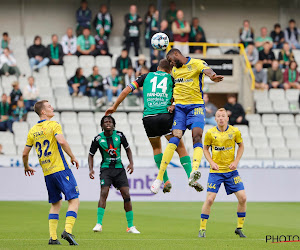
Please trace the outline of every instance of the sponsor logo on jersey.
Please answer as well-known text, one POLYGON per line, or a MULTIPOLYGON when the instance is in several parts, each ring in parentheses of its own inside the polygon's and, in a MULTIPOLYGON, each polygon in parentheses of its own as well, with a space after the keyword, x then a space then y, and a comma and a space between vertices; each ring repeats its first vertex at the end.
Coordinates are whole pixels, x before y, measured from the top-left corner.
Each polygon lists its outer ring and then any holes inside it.
POLYGON ((117 156, 116 150, 118 149, 116 148, 112 148, 114 147, 110 144, 109 148, 105 150, 110 156, 117 156))
POLYGON ((224 146, 214 146, 214 150, 217 151, 223 151, 230 150, 234 147, 229 147, 225 148, 224 146))
POLYGON ((192 71, 192 66, 190 65, 187 66, 188 71, 192 71))
POLYGON ((233 134, 228 134, 230 140, 231 139, 233 138, 233 134))
POLYGON ((189 79, 177 78, 176 80, 175 78, 175 83, 182 83, 193 82, 193 79, 189 79))

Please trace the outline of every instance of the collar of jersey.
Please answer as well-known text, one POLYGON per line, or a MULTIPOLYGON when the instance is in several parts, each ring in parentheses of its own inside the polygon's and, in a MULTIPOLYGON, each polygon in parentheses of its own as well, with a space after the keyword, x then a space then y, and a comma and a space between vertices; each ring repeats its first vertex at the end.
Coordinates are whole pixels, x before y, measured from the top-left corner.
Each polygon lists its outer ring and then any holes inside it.
POLYGON ((189 57, 186 58, 188 59, 187 63, 184 64, 186 65, 190 62, 191 58, 189 57))
MULTIPOLYGON (((224 132, 226 132, 228 130, 229 126, 228 124, 227 127, 225 131, 224 132)), ((216 127, 219 132, 223 132, 221 131, 219 130, 218 126, 216 126, 216 127)))
POLYGON ((46 119, 38 121, 38 123, 41 123, 47 120, 46 119))

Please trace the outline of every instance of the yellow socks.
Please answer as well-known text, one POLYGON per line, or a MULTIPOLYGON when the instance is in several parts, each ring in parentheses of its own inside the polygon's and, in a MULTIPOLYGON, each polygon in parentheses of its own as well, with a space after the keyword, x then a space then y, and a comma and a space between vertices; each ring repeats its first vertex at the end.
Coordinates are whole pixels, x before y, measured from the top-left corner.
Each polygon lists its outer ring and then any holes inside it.
POLYGON ((245 220, 246 212, 237 212, 238 220, 237 228, 243 228, 243 227, 245 220))
POLYGON ((72 230, 75 223, 77 217, 77 213, 73 211, 68 211, 66 214, 65 230, 67 233, 72 234, 72 230))
POLYGON ((192 167, 192 171, 194 171, 198 170, 198 169, 200 165, 203 154, 203 147, 201 143, 198 143, 194 144, 193 160, 192 167))
POLYGON ((209 218, 209 215, 205 214, 201 214, 200 225, 200 230, 206 230, 206 226, 208 218, 209 218))
POLYGON ((57 228, 58 224, 59 216, 58 214, 49 214, 48 221, 49 219, 49 229, 50 237, 54 240, 58 239, 57 238, 57 228))
POLYGON ((162 181, 163 181, 163 177, 167 167, 171 160, 177 147, 177 145, 172 143, 168 143, 168 144, 164 152, 160 167, 160 169, 157 178, 158 179, 162 181))

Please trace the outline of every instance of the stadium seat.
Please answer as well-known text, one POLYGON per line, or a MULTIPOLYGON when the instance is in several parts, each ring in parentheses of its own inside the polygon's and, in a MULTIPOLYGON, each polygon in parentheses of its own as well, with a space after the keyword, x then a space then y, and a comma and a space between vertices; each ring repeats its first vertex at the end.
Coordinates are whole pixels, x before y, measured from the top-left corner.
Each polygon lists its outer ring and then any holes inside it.
POLYGON ((275 149, 275 148, 279 148, 281 149, 286 147, 285 143, 285 139, 282 137, 273 137, 269 138, 269 144, 270 148, 275 149))
POLYGON ((296 124, 299 128, 300 126, 300 114, 298 114, 297 116, 296 114, 295 121, 296 124))
POLYGON ((205 55, 222 55, 222 53, 220 49, 221 48, 215 47, 213 48, 208 48, 207 50, 207 54, 205 55))
MULTIPOLYGON (((3 147, 3 151, 4 155, 10 155, 15 156, 17 152, 16 151, 16 146, 14 144, 10 144, 6 143, 2 145, 3 147)), ((23 150, 24 148, 25 144, 24 146, 23 144, 23 150)))
POLYGON ((76 70, 77 67, 78 69, 78 57, 75 55, 67 55, 63 57, 64 65, 65 69, 70 68, 74 71, 76 70))
POLYGON ((67 87, 56 87, 54 90, 54 95, 57 99, 60 98, 65 98, 67 95, 68 99, 70 97, 69 95, 69 91, 67 87))
POLYGON ((80 56, 79 59, 79 66, 83 68, 92 68, 95 64, 95 60, 93 56, 87 55, 83 55, 85 56, 80 56))
POLYGON ((83 73, 83 74, 87 79, 93 72, 92 67, 84 67, 83 69, 82 67, 83 73))
POLYGON ((299 90, 297 89, 289 89, 285 90, 285 96, 288 101, 298 101, 299 99, 299 90))
POLYGON ((258 114, 246 114, 245 118, 253 125, 258 124, 260 125, 261 123, 261 116, 258 114))
POLYGON ((294 116, 295 115, 289 114, 279 114, 279 124, 282 126, 286 126, 295 125, 294 116))
POLYGON ((48 71, 48 67, 43 67, 39 69, 39 72, 33 71, 32 75, 36 78, 38 77, 45 76, 43 77, 48 76, 49 76, 48 71))
POLYGON ((252 138, 259 137, 263 137, 264 139, 265 135, 265 129, 263 125, 252 125, 250 122, 250 129, 249 127, 250 135, 252 138))
POLYGON ((112 60, 110 56, 97 56, 95 61, 95 65, 99 67, 99 69, 102 68, 111 68, 112 66, 112 60))
POLYGON ((73 145, 82 145, 82 141, 81 136, 74 135, 72 134, 68 134, 70 135, 66 135, 66 138, 68 142, 72 149, 73 145))
MULTIPOLYGON (((17 156, 22 156, 24 148, 24 146, 16 146, 16 152, 17 156)), ((34 157, 32 156, 36 156, 36 152, 35 147, 32 147, 30 151, 29 156, 34 157)), ((14 147, 13 145, 12 147, 14 147)))
POLYGON ((12 126, 13 128, 14 133, 17 134, 25 134, 27 135, 29 128, 28 129, 28 124, 25 122, 14 122, 12 126))
POLYGON ((83 96, 81 97, 73 98, 73 103, 75 111, 76 110, 90 110, 89 98, 87 96, 83 96))
POLYGON ((65 133, 72 134, 80 134, 80 127, 78 123, 63 123, 63 130, 65 133))
POLYGON ((299 102, 297 101, 290 101, 289 104, 289 108, 290 112, 296 114, 294 113, 299 113, 299 102))
POLYGON ((280 51, 280 49, 272 49, 272 50, 274 54, 276 59, 278 60, 280 51))
POLYGON ((279 126, 273 125, 275 126, 267 126, 266 129, 266 133, 268 138, 279 138, 277 137, 281 138, 282 136, 282 131, 280 126, 279 126))
MULTIPOLYGON (((122 145, 121 150, 121 157, 122 159, 126 159, 127 162, 127 157, 125 149, 124 149, 122 145)), ((134 145, 130 145, 130 148, 133 156, 137 156, 137 151, 135 146, 134 145)))
POLYGON ((66 96, 63 98, 57 98, 56 100, 57 105, 57 109, 63 111, 67 110, 71 110, 75 109, 73 107, 73 102, 71 97, 70 96, 66 96))
POLYGON ((236 125, 233 127, 237 127, 240 131, 242 135, 243 139, 245 137, 249 137, 249 130, 248 126, 244 125, 236 125))
POLYGON ((285 100, 285 93, 283 89, 273 89, 275 88, 269 90, 269 99, 273 101, 285 100))
POLYGON ((67 88, 68 87, 66 78, 53 78, 51 81, 52 88, 56 88, 61 87, 67 88))
POLYGON ((298 153, 300 150, 299 138, 295 138, 295 137, 293 138, 287 138, 286 140, 286 144, 289 149, 298 149, 298 153))
POLYGON ((2 88, 3 86, 4 90, 7 88, 9 88, 10 91, 12 87, 11 87, 12 85, 11 84, 15 81, 17 81, 17 79, 15 75, 11 75, 7 76, 3 75, 1 77, 2 88))
POLYGON ((94 114, 91 112, 79 112, 78 115, 78 120, 79 124, 86 124, 84 125, 89 124, 94 125, 94 114))
POLYGON ((122 112, 116 112, 111 115, 114 117, 114 118, 116 122, 116 123, 121 124, 125 124, 123 123, 127 124, 128 123, 127 114, 128 113, 122 112))
POLYGON ((291 149, 290 152, 291 159, 296 160, 300 160, 300 158, 299 149, 291 149))
POLYGON ((129 123, 134 125, 137 122, 141 122, 143 117, 143 113, 141 112, 130 112, 128 115, 128 117, 129 123))
POLYGON ((252 147, 245 147, 245 149, 243 155, 243 159, 256 159, 255 149, 252 147))
POLYGON ((14 134, 13 134, 10 132, 7 131, 3 132, 5 131, 0 131, 0 144, 4 145, 5 144, 14 144, 14 134))
POLYGON ((64 67, 61 65, 50 65, 49 68, 49 75, 51 79, 58 78, 65 78, 65 76, 64 67))
POLYGON ((246 148, 247 147, 252 147, 251 138, 249 137, 244 137, 244 136, 242 133, 243 142, 246 148))
POLYGON ((263 114, 262 117, 262 123, 264 126, 277 125, 278 125, 278 118, 276 114, 263 114))
MULTIPOLYGON (((35 79, 35 83, 39 88, 43 86, 44 87, 49 87, 50 89, 51 85, 51 82, 49 77, 47 76, 42 76, 44 75, 37 77, 35 79)), ((27 83, 28 83, 27 77, 26 79, 27 83)))
POLYGON ((48 86, 42 86, 38 87, 39 89, 39 98, 43 100, 44 99, 52 98, 54 97, 53 94, 52 88, 48 86))
POLYGON ((87 156, 86 151, 83 145, 72 145, 71 148, 72 151, 76 158, 77 157, 85 157, 87 156))
POLYGON ((19 146, 23 146, 24 147, 26 143, 27 139, 27 133, 23 133, 21 134, 15 134, 14 140, 15 144, 15 145, 19 146))
POLYGON ((273 158, 273 154, 271 149, 269 148, 264 148, 263 150, 259 148, 257 149, 256 150, 256 157, 259 159, 271 160, 273 158))
POLYGON ((254 89, 253 94, 254 101, 267 100, 268 98, 268 90, 255 90, 254 89))
POLYGON ((287 126, 284 126, 283 129, 283 134, 285 138, 298 138, 299 136, 298 127, 294 126, 295 125, 291 125, 287 126))
POLYGON ((276 148, 272 151, 274 151, 274 159, 277 160, 286 160, 290 159, 289 150, 286 148, 276 148))
POLYGON ((81 124, 80 129, 82 135, 84 136, 88 134, 90 135, 94 135, 95 136, 98 132, 95 124, 93 123, 86 122, 88 123, 84 124, 81 124))
POLYGON ((258 113, 272 113, 273 111, 273 109, 272 104, 270 100, 261 100, 256 102, 256 109, 258 113))
POLYGON ((269 144, 268 146, 268 139, 265 137, 254 137, 256 138, 252 138, 253 143, 253 147, 257 149, 264 149, 268 148, 269 144))
POLYGON ((76 124, 78 123, 77 116, 78 115, 74 112, 62 112, 61 115, 61 120, 63 124, 74 124, 72 123, 76 124))
MULTIPOLYGON (((97 126, 100 126, 100 122, 102 118, 105 114, 104 112, 95 112, 94 117, 95 115, 95 122, 97 126)), ((114 117, 115 119, 115 115, 117 112, 111 115, 114 117)))
POLYGON ((276 100, 273 102, 273 106, 274 112, 279 113, 289 113, 290 111, 289 104, 287 100, 277 100, 276 102, 276 100))

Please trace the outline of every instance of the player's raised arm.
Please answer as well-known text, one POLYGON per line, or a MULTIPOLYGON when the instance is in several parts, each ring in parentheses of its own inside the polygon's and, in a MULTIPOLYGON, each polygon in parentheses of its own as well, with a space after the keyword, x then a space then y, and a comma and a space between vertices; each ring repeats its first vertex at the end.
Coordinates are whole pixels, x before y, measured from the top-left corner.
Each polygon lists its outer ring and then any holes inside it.
POLYGON ((224 76, 218 75, 210 68, 208 69, 204 69, 203 72, 206 76, 208 76, 211 80, 215 82, 219 82, 223 80, 224 76))
POLYGON ((75 164, 77 169, 79 168, 79 164, 77 160, 72 152, 70 147, 68 143, 64 137, 63 134, 56 134, 55 136, 57 141, 61 146, 63 149, 68 155, 71 159, 71 163, 74 165, 75 164))
POLYGON ((105 113, 106 116, 110 115, 116 111, 118 107, 124 100, 132 91, 131 87, 127 86, 121 93, 118 97, 116 101, 115 102, 112 107, 108 108, 105 113))

